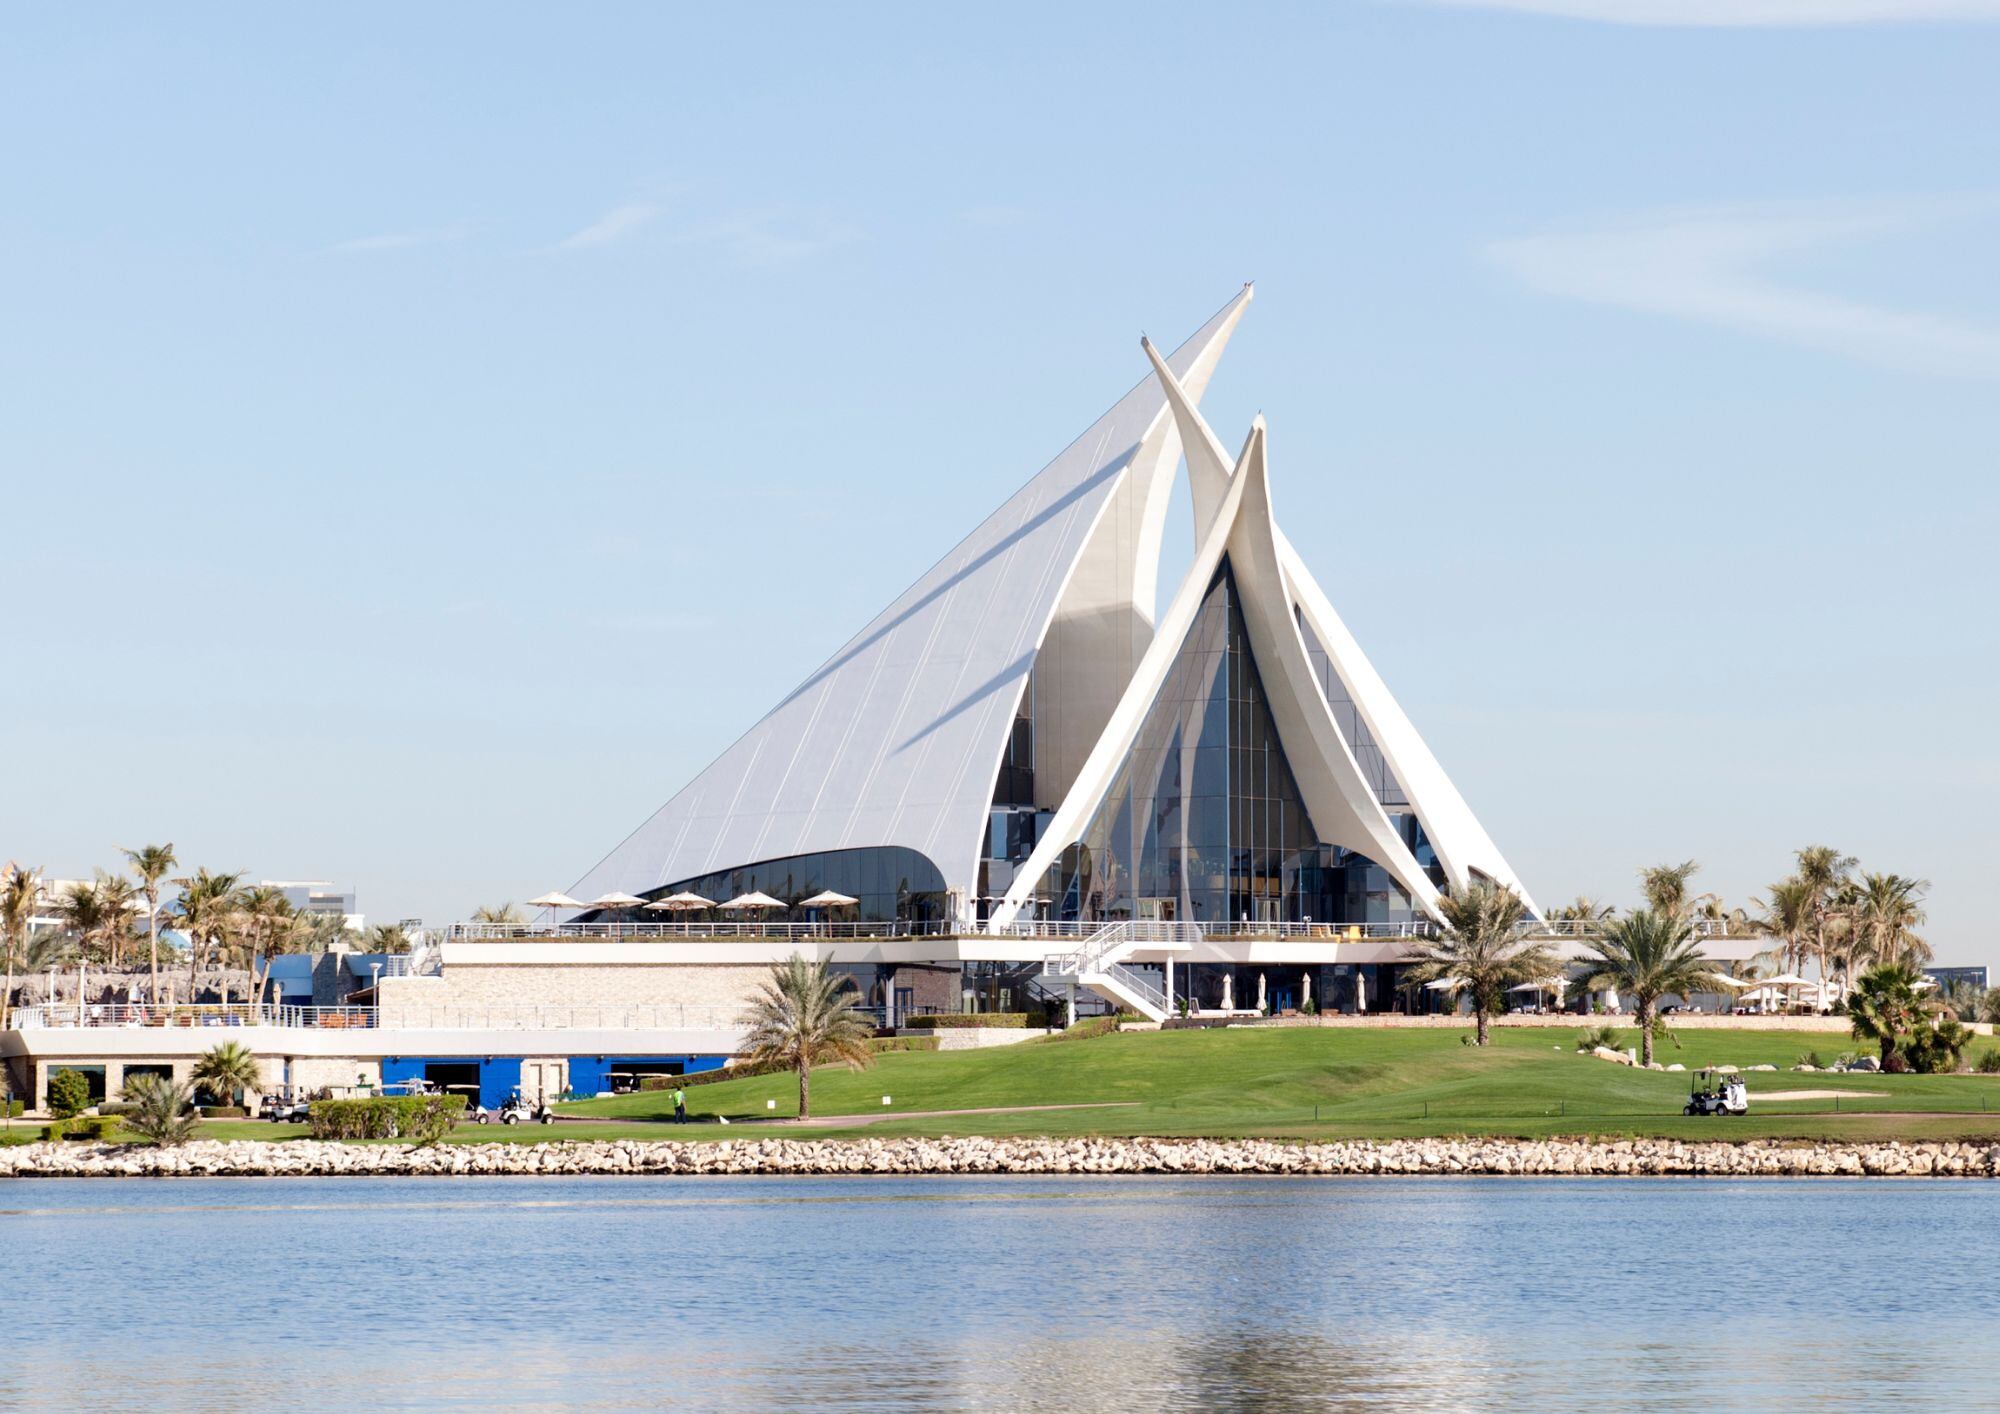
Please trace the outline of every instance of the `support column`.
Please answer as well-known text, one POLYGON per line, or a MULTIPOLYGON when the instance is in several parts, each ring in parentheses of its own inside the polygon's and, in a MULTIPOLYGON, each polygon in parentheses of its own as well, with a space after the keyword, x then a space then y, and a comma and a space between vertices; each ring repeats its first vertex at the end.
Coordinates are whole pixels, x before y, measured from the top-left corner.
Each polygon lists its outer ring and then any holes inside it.
POLYGON ((1177 1014, 1175 999, 1174 959, 1170 951, 1165 958, 1165 991, 1167 1003, 1167 1011, 1169 1020, 1177 1014))
POLYGON ((1076 993, 1075 984, 1066 984, 1065 1007, 1065 1026, 1074 1026, 1076 1022, 1076 993))

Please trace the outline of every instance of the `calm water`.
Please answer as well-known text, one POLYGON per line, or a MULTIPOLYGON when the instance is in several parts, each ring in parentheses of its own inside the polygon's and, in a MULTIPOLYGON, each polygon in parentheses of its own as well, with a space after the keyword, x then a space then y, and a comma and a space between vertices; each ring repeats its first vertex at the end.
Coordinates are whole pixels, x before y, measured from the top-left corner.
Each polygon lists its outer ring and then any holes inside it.
POLYGON ((7 1357, 0 1361, 0 1405, 109 1408, 371 1407, 428 1404, 763 1409, 1044 1409, 1356 1407, 1674 1409, 2000 1405, 1994 1272, 2000 1265, 2000 1185, 1945 1183, 1615 1181, 463 1179, 16 1182, 0 1185, 0 1256, 7 1357))

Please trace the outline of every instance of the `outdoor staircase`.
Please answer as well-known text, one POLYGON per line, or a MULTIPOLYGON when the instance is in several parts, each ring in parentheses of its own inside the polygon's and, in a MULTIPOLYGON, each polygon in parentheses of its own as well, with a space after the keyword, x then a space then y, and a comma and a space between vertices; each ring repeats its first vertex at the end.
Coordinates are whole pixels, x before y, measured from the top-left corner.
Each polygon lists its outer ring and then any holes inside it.
POLYGON ((1153 920, 1125 920, 1105 925, 1084 939, 1075 952, 1051 955, 1044 961, 1043 978, 1057 983, 1083 987, 1120 1008, 1131 1010, 1153 1021, 1164 1022, 1172 1012, 1172 1001, 1164 992, 1122 961, 1137 949, 1180 951, 1201 940, 1201 930, 1196 923, 1153 920))

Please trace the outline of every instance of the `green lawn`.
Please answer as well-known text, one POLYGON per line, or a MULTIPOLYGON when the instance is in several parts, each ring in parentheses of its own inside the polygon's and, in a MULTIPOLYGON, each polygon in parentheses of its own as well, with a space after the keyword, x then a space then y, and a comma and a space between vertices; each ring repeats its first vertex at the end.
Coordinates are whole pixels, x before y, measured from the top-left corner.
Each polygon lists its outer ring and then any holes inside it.
MULTIPOLYGON (((813 1078, 816 1115, 882 1114, 887 1093, 891 1112, 1124 1102, 1129 1108, 885 1120, 853 1134, 1416 1136, 1446 1134, 1605 1134, 1929 1137, 2000 1135, 2000 1077, 1800 1074, 1786 1070, 1748 1074, 1754 1113, 1746 1120, 1691 1120, 1680 1115, 1690 1077, 1637 1070, 1577 1056, 1572 1030, 1500 1028, 1486 1050, 1460 1044, 1460 1032, 1301 1027, 1118 1034, 1090 1040, 1034 1042, 986 1051, 887 1054, 870 1071, 822 1070, 813 1078), (1796 1089, 1834 1089, 1875 1093, 1833 1100, 1758 1103, 1757 1094, 1796 1089)), ((1794 1064, 1808 1050, 1829 1058, 1855 1047, 1844 1033, 1745 1032, 1688 1031, 1658 1053, 1666 1063, 1794 1064)), ((700 1138, 744 1137, 742 1122, 794 1115, 797 1089, 789 1076, 768 1076, 689 1088, 689 1114, 700 1121, 727 1115, 732 1127, 701 1123, 671 1132, 700 1138)), ((563 1113, 609 1121, 658 1120, 671 1113, 663 1092, 562 1105, 563 1113)), ((570 1137, 572 1127, 558 1124, 553 1137, 570 1137)), ((1969 1060, 1994 1044, 1981 1039, 1969 1060)))

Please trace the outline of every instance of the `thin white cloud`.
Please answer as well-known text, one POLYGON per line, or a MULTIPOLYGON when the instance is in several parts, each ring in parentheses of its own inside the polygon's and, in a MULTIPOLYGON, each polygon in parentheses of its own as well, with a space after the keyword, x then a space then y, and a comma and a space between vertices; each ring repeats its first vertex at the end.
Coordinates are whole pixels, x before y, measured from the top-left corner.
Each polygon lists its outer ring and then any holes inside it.
POLYGON ((1427 5, 1469 9, 1502 10, 1581 20, 1630 25, 1753 28, 2000 20, 2000 0, 1417 0, 1427 5))
POLYGON ((337 254, 370 254, 457 242, 471 234, 468 226, 460 224, 452 226, 376 235, 344 241, 329 247, 330 252, 337 254))
POLYGON ((1990 208, 1992 203, 1959 201, 1859 208, 1733 207, 1671 211, 1615 224, 1539 234, 1490 246, 1489 257, 1529 288, 1556 296, 1708 324, 1912 371, 1963 378, 2000 379, 2000 329, 1929 313, 1889 307, 1788 285, 1770 267, 1788 254, 1841 241, 1879 236, 1990 208))
POLYGON ((660 207, 654 202, 639 201, 623 203, 610 209, 596 220, 558 243, 558 249, 583 249, 607 246, 623 240, 653 221, 660 213, 660 207))
POLYGON ((743 266, 769 266, 791 264, 860 238, 860 230, 852 225, 822 217, 781 212, 730 214, 694 223, 676 232, 676 239, 685 244, 713 247, 743 266))

